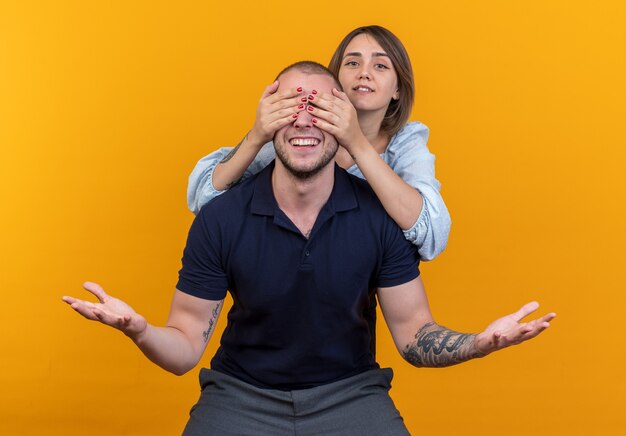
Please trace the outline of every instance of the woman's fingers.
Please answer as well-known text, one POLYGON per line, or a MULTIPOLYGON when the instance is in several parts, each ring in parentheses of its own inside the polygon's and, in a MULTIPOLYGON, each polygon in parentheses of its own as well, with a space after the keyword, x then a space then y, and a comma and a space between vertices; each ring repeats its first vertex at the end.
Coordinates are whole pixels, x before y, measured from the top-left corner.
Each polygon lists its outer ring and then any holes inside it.
POLYGON ((271 84, 267 86, 262 94, 261 99, 262 100, 265 98, 269 97, 270 95, 275 94, 279 86, 279 81, 277 80, 271 84))
POLYGON ((269 116, 279 111, 287 109, 293 111, 298 111, 303 109, 306 104, 297 98, 291 98, 278 101, 272 104, 263 104, 260 112, 264 115, 269 116))
POLYGON ((282 109, 278 109, 271 113, 267 115, 266 122, 270 123, 276 120, 281 119, 287 118, 305 109, 305 106, 302 104, 295 104, 297 105, 287 107, 282 109))
POLYGON ((331 94, 324 93, 315 95, 311 94, 307 97, 308 103, 313 105, 324 110, 337 114, 342 114, 346 113, 349 109, 348 104, 340 98, 337 97, 331 94))
POLYGON ((271 106, 278 104, 282 104, 284 107, 293 105, 297 102, 301 103, 306 102, 306 97, 302 93, 302 88, 288 88, 290 89, 283 90, 279 92, 274 93, 262 98, 261 101, 264 104, 271 106))
POLYGON ((298 112, 304 108, 305 102, 302 102, 302 88, 292 88, 275 92, 271 94, 265 95, 274 89, 268 87, 257 108, 256 120, 253 129, 256 133, 258 137, 265 141, 271 140, 275 132, 291 121, 295 120, 298 112))
POLYGON ((334 125, 320 118, 315 118, 315 116, 312 120, 313 125, 330 134, 336 137, 339 129, 334 125))
POLYGON ((300 96, 297 90, 291 90, 290 92, 278 93, 271 96, 266 101, 262 102, 259 108, 258 120, 265 131, 270 137, 278 129, 297 118, 296 114, 305 108, 306 104, 300 96))
POLYGON ((287 115, 277 117, 268 122, 267 125, 268 130, 275 132, 287 125, 294 122, 298 118, 297 112, 286 111, 287 115))
POLYGON ((306 108, 306 111, 319 120, 323 120, 333 125, 338 126, 342 120, 336 113, 319 108, 309 104, 306 108))
POLYGON ((347 95, 342 91, 336 88, 333 88, 332 90, 332 94, 345 102, 351 103, 347 95))

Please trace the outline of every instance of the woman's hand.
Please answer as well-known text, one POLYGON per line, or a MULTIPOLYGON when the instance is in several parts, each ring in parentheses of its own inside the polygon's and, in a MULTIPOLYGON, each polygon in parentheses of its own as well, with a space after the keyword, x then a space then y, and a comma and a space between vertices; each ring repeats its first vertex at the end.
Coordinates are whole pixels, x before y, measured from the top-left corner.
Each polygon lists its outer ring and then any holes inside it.
POLYGON ((257 108, 255 124, 250 132, 259 144, 264 144, 272 139, 276 131, 294 121, 297 117, 297 113, 304 109, 306 98, 302 96, 302 87, 288 89, 277 92, 279 85, 278 79, 266 88, 262 95, 257 108))
POLYGON ((360 127, 356 110, 345 93, 333 88, 332 94, 323 93, 318 95, 314 90, 308 97, 309 104, 306 109, 310 113, 314 116, 314 122, 316 126, 334 136, 341 145, 353 156, 353 149, 357 144, 361 144, 365 139, 360 127))

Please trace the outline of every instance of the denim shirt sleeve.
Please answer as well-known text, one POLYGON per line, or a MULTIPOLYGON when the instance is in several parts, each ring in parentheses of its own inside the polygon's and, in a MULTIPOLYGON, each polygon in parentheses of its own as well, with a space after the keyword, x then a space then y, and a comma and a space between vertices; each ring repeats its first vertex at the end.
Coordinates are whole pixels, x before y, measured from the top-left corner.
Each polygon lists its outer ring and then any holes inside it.
POLYGON ((383 156, 389 165, 405 182, 419 191, 423 198, 423 205, 422 210, 417 220, 412 227, 406 230, 403 229, 406 239, 418 246, 418 251, 422 260, 432 260, 445 249, 450 231, 451 221, 449 213, 440 193, 440 183, 435 177, 435 157, 428 149, 426 144, 429 136, 429 130, 425 125, 418 122, 411 122, 404 126, 393 138, 383 156))
MULTIPOLYGON (((187 201, 189 209, 196 215, 204 205, 214 198, 227 191, 224 190, 217 190, 214 186, 212 180, 214 169, 234 147, 223 147, 211 153, 199 160, 189 177, 187 191, 187 201)), ((273 143, 268 141, 261 149, 253 161, 243 174, 242 180, 251 176, 259 172, 269 164, 275 157, 274 152, 273 143)))

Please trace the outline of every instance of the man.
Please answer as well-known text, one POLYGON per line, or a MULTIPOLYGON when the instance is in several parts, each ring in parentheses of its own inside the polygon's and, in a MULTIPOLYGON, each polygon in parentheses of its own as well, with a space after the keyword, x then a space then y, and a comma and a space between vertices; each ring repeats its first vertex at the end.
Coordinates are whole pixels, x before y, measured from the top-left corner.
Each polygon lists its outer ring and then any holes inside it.
MULTIPOLYGON (((274 140, 277 158, 274 164, 203 207, 190 230, 177 286, 166 327, 154 327, 123 302, 107 295, 96 283, 86 283, 84 287, 100 300, 96 304, 66 296, 64 300, 85 317, 118 328, 131 338, 150 360, 174 374, 184 374, 198 363, 213 332, 227 290, 231 292, 234 302, 219 349, 211 363, 211 370, 201 370, 202 395, 190 414, 185 434, 316 434, 395 435, 408 433, 388 394, 392 370, 380 369, 375 359, 376 296, 398 350, 414 366, 446 366, 475 358, 534 337, 548 327, 552 313, 525 324, 519 321, 539 306, 530 302, 516 313, 497 320, 479 335, 461 334, 434 323, 419 274, 416 250, 386 213, 367 184, 338 168, 333 161, 338 145, 334 137, 316 127, 314 117, 305 107, 290 124, 277 131, 274 140)), ((280 89, 302 87, 307 94, 328 93, 339 84, 325 66, 305 61, 287 68, 279 75, 280 89)))

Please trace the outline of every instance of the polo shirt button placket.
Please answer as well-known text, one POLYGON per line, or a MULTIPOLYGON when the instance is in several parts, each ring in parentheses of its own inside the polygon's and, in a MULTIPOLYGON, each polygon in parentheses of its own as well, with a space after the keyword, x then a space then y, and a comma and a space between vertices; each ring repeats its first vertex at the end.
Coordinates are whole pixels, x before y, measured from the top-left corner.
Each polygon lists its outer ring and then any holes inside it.
POLYGON ((303 255, 301 258, 301 264, 300 262, 301 267, 306 268, 304 269, 309 269, 312 267, 310 254, 310 250, 306 247, 302 253, 303 255))

